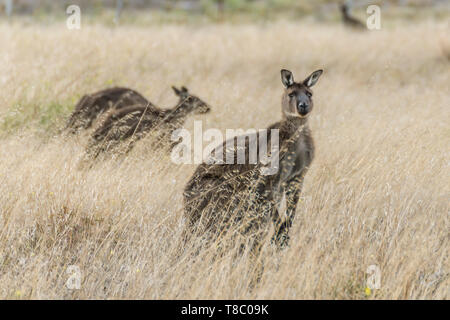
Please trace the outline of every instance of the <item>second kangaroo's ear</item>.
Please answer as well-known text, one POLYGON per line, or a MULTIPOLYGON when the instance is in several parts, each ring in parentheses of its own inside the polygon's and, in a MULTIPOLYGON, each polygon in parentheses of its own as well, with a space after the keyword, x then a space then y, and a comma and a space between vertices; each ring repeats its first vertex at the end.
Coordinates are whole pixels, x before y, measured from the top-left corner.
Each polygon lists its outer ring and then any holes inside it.
POLYGON ((188 89, 184 86, 182 86, 181 89, 182 92, 186 94, 188 93, 188 89))
POLYGON ((281 72, 281 79, 283 84, 286 88, 294 84, 294 78, 292 72, 288 70, 284 69, 282 69, 281 72))
POLYGON ((323 72, 323 70, 321 69, 315 71, 303 81, 303 84, 308 87, 312 87, 316 83, 323 72))
POLYGON ((174 92, 177 96, 180 96, 181 92, 181 91, 174 86, 172 86, 172 88, 174 92))

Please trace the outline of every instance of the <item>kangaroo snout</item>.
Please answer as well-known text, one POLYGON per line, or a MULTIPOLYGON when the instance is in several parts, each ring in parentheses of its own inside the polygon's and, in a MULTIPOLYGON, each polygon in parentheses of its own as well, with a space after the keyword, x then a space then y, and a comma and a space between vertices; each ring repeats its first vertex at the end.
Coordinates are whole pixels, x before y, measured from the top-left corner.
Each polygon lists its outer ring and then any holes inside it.
POLYGON ((309 112, 309 105, 307 103, 303 102, 299 102, 297 106, 297 110, 299 114, 304 116, 305 115, 309 112))
POLYGON ((211 109, 211 107, 207 104, 204 105, 200 108, 199 113, 209 113, 211 109))

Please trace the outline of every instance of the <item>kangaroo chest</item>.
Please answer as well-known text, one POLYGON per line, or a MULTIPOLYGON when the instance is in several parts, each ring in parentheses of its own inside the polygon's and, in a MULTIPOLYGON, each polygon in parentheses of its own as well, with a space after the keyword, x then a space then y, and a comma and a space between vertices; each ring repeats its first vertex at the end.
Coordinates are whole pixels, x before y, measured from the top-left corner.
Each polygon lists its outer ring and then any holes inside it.
POLYGON ((301 174, 303 170, 309 166, 312 161, 313 157, 313 142, 310 136, 301 134, 298 138, 292 141, 288 141, 283 145, 279 146, 286 150, 280 154, 280 183, 287 183, 293 178, 301 174))

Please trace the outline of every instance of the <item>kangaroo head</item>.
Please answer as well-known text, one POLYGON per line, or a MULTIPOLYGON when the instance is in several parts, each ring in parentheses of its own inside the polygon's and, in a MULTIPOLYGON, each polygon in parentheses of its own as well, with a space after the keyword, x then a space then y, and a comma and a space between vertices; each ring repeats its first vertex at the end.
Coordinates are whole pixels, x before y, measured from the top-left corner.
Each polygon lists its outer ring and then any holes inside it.
POLYGON ((184 86, 179 89, 178 90, 175 86, 171 86, 177 96, 179 96, 179 106, 183 108, 187 113, 192 112, 199 114, 206 113, 210 111, 210 106, 205 102, 199 98, 189 93, 188 89, 184 86))
POLYGON ((285 89, 282 98, 282 112, 284 117, 298 117, 302 118, 307 116, 313 109, 312 92, 310 88, 316 83, 323 71, 324 70, 318 70, 314 72, 301 82, 295 82, 292 72, 284 69, 281 69, 281 79, 285 89))

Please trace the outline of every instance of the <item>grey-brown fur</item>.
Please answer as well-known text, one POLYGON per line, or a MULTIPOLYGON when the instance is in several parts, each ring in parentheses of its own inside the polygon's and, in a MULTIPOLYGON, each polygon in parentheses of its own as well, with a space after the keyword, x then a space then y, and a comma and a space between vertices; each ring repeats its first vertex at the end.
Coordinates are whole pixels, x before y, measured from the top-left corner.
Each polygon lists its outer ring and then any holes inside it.
POLYGON ((66 128, 70 133, 75 133, 81 129, 86 129, 90 128, 96 119, 102 114, 110 110, 124 108, 133 105, 148 105, 150 109, 156 107, 139 93, 137 91, 127 88, 115 87, 99 91, 95 93, 86 95, 83 96, 76 105, 74 110, 67 123, 66 128))
MULTIPOLYGON (((311 87, 315 84, 323 70, 316 71, 302 82, 296 83, 293 78, 292 73, 286 70, 282 70, 282 81, 285 87, 282 99, 282 120, 272 125, 267 129, 279 129, 279 169, 275 175, 262 175, 260 169, 265 165, 258 160, 257 164, 210 164, 204 163, 199 166, 185 187, 184 195, 185 217, 187 224, 184 234, 185 241, 195 234, 204 236, 210 240, 226 234, 228 230, 233 229, 232 234, 239 234, 249 241, 253 250, 259 248, 262 240, 267 236, 272 223, 274 230, 272 240, 280 246, 285 245, 288 239, 288 233, 294 217, 304 177, 314 157, 314 145, 310 130, 308 126, 307 117, 313 107, 311 87), (281 213, 277 210, 284 195, 286 199, 286 212, 281 213)), ((221 150, 225 153, 232 152, 236 160, 236 144, 237 138, 234 138, 234 150, 226 150, 225 143, 215 151, 221 150)), ((246 139, 246 158, 248 159, 249 139, 246 139)), ((269 135, 267 151, 271 149, 271 136, 269 135)))
POLYGON ((205 113, 209 111, 210 107, 198 97, 191 95, 185 87, 179 90, 173 86, 174 92, 179 96, 180 100, 179 104, 171 109, 162 110, 152 105, 133 105, 115 111, 108 115, 94 132, 91 137, 88 147, 88 152, 95 156, 104 151, 112 151, 123 142, 127 141, 126 151, 130 150, 136 141, 142 138, 151 131, 155 131, 157 137, 155 140, 162 145, 166 145, 170 143, 171 135, 173 131, 182 127, 189 114, 194 113, 205 113))
POLYGON ((361 30, 365 29, 366 27, 363 23, 354 17, 350 15, 350 10, 349 6, 345 3, 340 6, 340 8, 344 25, 348 26, 349 27, 361 30))

